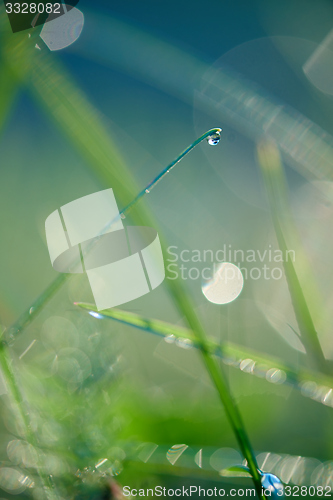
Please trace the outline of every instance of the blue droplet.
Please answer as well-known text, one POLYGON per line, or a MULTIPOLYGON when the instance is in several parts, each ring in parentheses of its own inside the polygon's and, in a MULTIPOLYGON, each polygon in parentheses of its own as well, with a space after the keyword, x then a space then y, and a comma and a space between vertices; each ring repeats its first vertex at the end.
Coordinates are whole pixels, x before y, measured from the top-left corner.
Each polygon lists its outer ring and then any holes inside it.
POLYGON ((207 141, 209 145, 217 145, 220 141, 221 135, 220 131, 219 131, 214 132, 214 133, 207 137, 207 141))
POLYGON ((267 494, 267 497, 273 500, 284 499, 284 490, 283 485, 279 478, 276 476, 270 473, 261 473, 261 481, 262 487, 265 494, 265 490, 270 492, 270 495, 267 494))

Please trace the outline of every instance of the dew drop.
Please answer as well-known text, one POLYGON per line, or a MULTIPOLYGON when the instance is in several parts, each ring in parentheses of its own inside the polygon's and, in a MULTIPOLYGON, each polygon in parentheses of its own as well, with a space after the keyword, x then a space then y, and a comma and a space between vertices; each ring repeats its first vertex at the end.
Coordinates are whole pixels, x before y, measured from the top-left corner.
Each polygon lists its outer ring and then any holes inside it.
POLYGON ((169 335, 164 338, 164 339, 166 343, 173 343, 175 341, 176 337, 172 334, 169 335))
POLYGON ((207 141, 209 145, 217 145, 220 141, 221 135, 220 131, 217 131, 211 135, 207 137, 207 141))
POLYGON ((233 364, 237 361, 236 360, 235 358, 230 356, 231 357, 224 357, 223 359, 223 363, 229 366, 235 365, 233 364))
POLYGON ((189 339, 184 339, 180 338, 182 339, 177 339, 176 344, 178 346, 184 349, 190 349, 192 346, 192 341, 189 339))
POLYGON ((301 390, 301 394, 304 396, 312 398, 316 393, 317 391, 317 384, 313 381, 305 381, 300 384, 301 390))
POLYGON ((261 481, 262 487, 264 491, 266 490, 270 492, 269 498, 274 499, 272 500, 283 499, 284 497, 284 490, 283 485, 279 478, 276 476, 270 473, 262 473, 261 476, 261 481))
POLYGON ((173 465, 174 465, 181 455, 185 452, 188 447, 188 445, 184 444, 176 444, 171 447, 168 451, 166 455, 167 460, 173 465))
POLYGON ((113 476, 117 476, 122 472, 123 468, 123 467, 121 463, 119 460, 115 460, 113 464, 112 465, 109 470, 111 475, 113 476))
POLYGON ((149 194, 151 192, 149 191, 151 190, 147 189, 146 188, 145 193, 149 194))
POLYGON ((121 218, 121 219, 125 219, 126 217, 127 216, 123 213, 120 214, 121 218))

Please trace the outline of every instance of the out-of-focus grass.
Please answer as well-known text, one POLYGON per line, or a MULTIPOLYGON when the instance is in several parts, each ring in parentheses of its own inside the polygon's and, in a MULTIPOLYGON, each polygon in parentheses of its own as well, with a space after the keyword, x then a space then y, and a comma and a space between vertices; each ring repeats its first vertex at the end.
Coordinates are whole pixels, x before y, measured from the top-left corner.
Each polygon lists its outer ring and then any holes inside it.
MULTIPOLYGON (((18 383, 7 346, 3 340, 3 333, 0 328, 0 366, 1 370, 11 402, 12 408, 12 416, 14 416, 16 428, 20 429, 19 434, 37 451, 38 441, 33 430, 33 424, 31 418, 30 410, 22 395, 22 392, 18 383)), ((40 454, 37 458, 35 467, 46 497, 49 500, 57 500, 58 497, 50 484, 49 479, 44 472, 41 462, 41 458, 40 454)))
POLYGON ((18 89, 18 84, 17 80, 6 64, 3 63, 2 59, 0 59, 0 72, 1 76, 0 83, 0 132, 1 132, 12 106, 13 106, 18 89))
MULTIPOLYGON (((285 226, 282 222, 287 220, 289 225, 291 224, 291 217, 287 199, 283 169, 278 149, 273 142, 264 141, 258 145, 258 157, 262 172, 277 240, 280 248, 284 255, 287 255, 288 248, 285 235, 285 226)), ((327 373, 329 370, 319 341, 317 332, 301 285, 293 263, 291 260, 286 259, 283 263, 292 303, 299 328, 302 342, 310 359, 314 360, 319 370, 327 373)), ((296 231, 289 228, 288 234, 296 231)))
MULTIPOLYGON (((117 465, 127 465, 131 460, 123 460, 119 448, 125 448, 127 457, 131 457, 130 436, 142 433, 149 437, 153 431, 165 441, 175 434, 180 435, 185 432, 187 422, 168 420, 164 413, 165 409, 160 401, 150 407, 143 396, 141 404, 146 406, 143 412, 138 394, 134 395, 121 377, 116 381, 102 370, 93 372, 94 378, 85 381, 77 386, 65 383, 61 376, 45 378, 47 371, 40 370, 28 363, 25 368, 17 364, 18 375, 25 388, 25 396, 31 404, 31 411, 39 440, 38 447, 52 463, 58 463, 59 467, 45 467, 48 473, 54 472, 60 496, 67 498, 69 494, 74 494, 79 485, 86 489, 95 482, 105 483, 107 475, 117 475, 117 465), (117 417, 132 414, 136 415, 135 422, 117 425, 117 417), (107 473, 94 468, 100 459, 108 456, 107 473), (78 472, 73 482, 73 472, 78 472), (122 437, 126 443, 118 443, 122 437)), ((113 187, 123 206, 130 202, 138 190, 103 124, 98 112, 89 102, 60 64, 44 50, 37 50, 24 33, 15 37, 4 37, 4 87, 16 88, 11 82, 18 82, 27 89, 44 112, 55 123, 89 167, 92 173, 101 180, 103 185, 113 187)), ((181 314, 187 318, 193 343, 199 346, 204 356, 206 365, 228 410, 241 447, 246 457, 252 459, 252 473, 256 467, 256 462, 236 407, 230 397, 230 393, 212 356, 212 351, 220 349, 220 345, 208 341, 186 292, 178 281, 166 281, 181 314)), ((130 314, 113 310, 108 315, 114 319, 149 331, 189 338, 188 331, 153 320, 146 320, 130 314)), ((13 327, 13 334, 17 329, 25 330, 67 278, 60 274, 57 279, 13 327)), ((131 218, 135 224, 158 226, 142 202, 139 210, 133 211, 131 218)), ((256 353, 229 344, 225 347, 227 353, 234 356, 250 356, 255 360, 274 363, 268 357, 262 358, 256 353)), ((254 421, 263 412, 257 406, 249 416, 254 421)), ((144 464, 139 467, 138 477, 145 476, 148 467, 144 464)), ((169 466, 166 473, 180 474, 185 472, 169 466)), ((319 383, 330 383, 329 379, 313 378, 308 378, 319 383)), ((4 119, 10 109, 3 102, 4 119)), ((101 350, 106 349, 109 337, 107 336, 101 350)), ((201 439, 205 436, 207 428, 203 428, 201 439)), ((304 310, 300 306, 300 314, 304 316, 304 310)), ((7 378, 16 374, 7 372, 7 378)), ((53 357, 58 358, 58 353, 52 353, 53 357)), ((295 278, 291 270, 288 274, 295 278)), ((282 362, 278 367, 284 369, 282 362)), ((63 369, 66 375, 66 365, 63 369)))

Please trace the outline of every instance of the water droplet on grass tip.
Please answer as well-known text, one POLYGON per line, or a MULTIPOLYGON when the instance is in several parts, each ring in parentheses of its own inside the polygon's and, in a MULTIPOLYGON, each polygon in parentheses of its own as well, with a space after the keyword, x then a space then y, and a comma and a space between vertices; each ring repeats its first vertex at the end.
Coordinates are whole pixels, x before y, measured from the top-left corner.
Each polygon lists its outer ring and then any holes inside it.
POLYGON ((149 188, 148 190, 147 188, 145 191, 146 194, 149 194, 150 192, 149 188))
POLYGON ((216 131, 216 132, 207 137, 207 141, 209 145, 217 145, 220 141, 221 135, 220 131, 216 131))

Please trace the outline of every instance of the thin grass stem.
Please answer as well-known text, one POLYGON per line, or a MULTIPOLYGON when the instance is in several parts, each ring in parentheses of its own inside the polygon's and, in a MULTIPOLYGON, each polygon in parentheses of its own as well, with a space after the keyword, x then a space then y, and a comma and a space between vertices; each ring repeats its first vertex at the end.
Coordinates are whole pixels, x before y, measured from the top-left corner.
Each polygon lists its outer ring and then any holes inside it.
MULTIPOLYGON (((206 342, 211 354, 220 358, 229 366, 233 366, 239 369, 243 361, 253 362, 258 368, 258 376, 262 377, 262 372, 267 373, 271 370, 280 371, 286 376, 285 380, 279 381, 279 383, 288 384, 304 394, 303 388, 306 383, 311 383, 317 386, 317 391, 314 391, 312 396, 309 392, 309 397, 322 404, 328 405, 324 390, 327 394, 333 389, 333 378, 330 376, 325 376, 306 369, 297 369, 285 364, 278 359, 269 355, 258 352, 252 349, 242 347, 231 342, 219 343, 209 337, 206 342), (316 392, 318 393, 318 398, 315 397, 316 392)), ((86 311, 93 317, 99 320, 103 319, 115 321, 167 339, 171 342, 183 341, 189 342, 189 346, 193 347, 197 349, 201 349, 202 345, 195 337, 192 331, 187 328, 161 321, 156 319, 146 318, 134 313, 115 308, 101 312, 93 304, 81 303, 75 303, 75 305, 86 311)), ((255 373, 254 367, 249 372, 244 364, 244 373, 255 373)), ((328 406, 333 406, 333 400, 329 399, 332 404, 328 406)))

